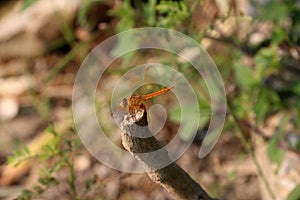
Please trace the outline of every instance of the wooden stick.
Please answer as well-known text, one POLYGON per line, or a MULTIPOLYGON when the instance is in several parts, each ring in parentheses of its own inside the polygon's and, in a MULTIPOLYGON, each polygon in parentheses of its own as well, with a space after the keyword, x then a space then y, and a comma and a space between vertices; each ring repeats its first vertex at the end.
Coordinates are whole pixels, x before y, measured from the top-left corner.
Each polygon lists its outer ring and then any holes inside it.
POLYGON ((147 115, 145 111, 139 121, 135 122, 136 117, 131 115, 125 116, 121 126, 122 132, 122 143, 125 149, 127 150, 140 162, 147 172, 152 181, 156 182, 162 186, 171 194, 177 199, 196 200, 213 200, 198 183, 197 183, 179 166, 174 162, 171 161, 168 155, 166 148, 162 148, 164 145, 153 136, 151 132, 148 128, 147 115), (161 163, 165 163, 166 162, 171 163, 164 167, 160 167, 161 163), (156 154, 156 150, 161 150, 156 154), (136 137, 141 136, 143 137, 136 137))

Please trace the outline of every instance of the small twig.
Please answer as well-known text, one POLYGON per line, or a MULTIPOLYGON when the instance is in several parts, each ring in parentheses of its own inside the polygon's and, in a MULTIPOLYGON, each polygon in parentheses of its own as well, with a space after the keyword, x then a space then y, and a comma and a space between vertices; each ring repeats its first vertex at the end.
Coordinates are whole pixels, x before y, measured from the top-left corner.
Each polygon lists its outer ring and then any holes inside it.
POLYGON ((154 137, 148 127, 147 116, 146 112, 144 112, 142 117, 136 124, 130 115, 125 116, 121 126, 122 130, 122 142, 125 149, 127 150, 140 162, 147 172, 151 180, 159 184, 167 190, 171 194, 177 199, 186 199, 190 200, 195 199, 200 200, 213 200, 198 183, 197 183, 179 166, 174 162, 171 161, 167 151, 163 146, 163 144, 154 137), (164 167, 159 165, 166 162, 171 163, 164 167), (136 136, 142 136, 145 138, 138 137, 136 136), (155 153, 158 149, 159 153, 155 153))
POLYGON ((205 35, 204 37, 212 40, 226 44, 228 44, 239 50, 249 56, 253 56, 257 52, 258 46, 256 49, 252 49, 245 44, 240 44, 235 41, 231 38, 227 37, 221 37, 219 38, 208 35, 205 35))
POLYGON ((239 124, 239 120, 235 113, 232 105, 230 100, 227 101, 228 105, 227 107, 229 111, 229 112, 232 116, 233 117, 239 131, 241 138, 242 141, 250 155, 258 171, 258 173, 262 180, 271 198, 274 200, 276 199, 274 192, 273 192, 267 179, 263 172, 263 171, 256 157, 253 149, 250 144, 247 140, 246 135, 240 123, 239 124))

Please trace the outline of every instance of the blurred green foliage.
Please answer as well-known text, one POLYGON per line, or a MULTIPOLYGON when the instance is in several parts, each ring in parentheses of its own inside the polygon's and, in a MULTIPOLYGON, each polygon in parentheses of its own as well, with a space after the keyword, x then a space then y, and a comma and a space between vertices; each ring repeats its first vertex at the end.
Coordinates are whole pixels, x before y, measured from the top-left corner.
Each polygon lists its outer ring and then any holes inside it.
MULTIPOLYGON (((229 56, 233 60, 227 60, 229 55, 216 63, 221 68, 227 68, 226 77, 222 77, 226 80, 234 73, 235 85, 240 91, 234 95, 232 100, 236 108, 236 112, 239 113, 239 117, 246 118, 254 111, 257 123, 262 124, 266 117, 282 109, 293 109, 294 104, 286 106, 285 101, 285 97, 280 96, 280 92, 269 86, 267 83, 273 75, 278 75, 287 68, 282 64, 283 59, 290 56, 288 52, 280 53, 282 45, 287 44, 291 49, 297 45, 293 42, 296 36, 291 37, 292 32, 294 32, 294 28, 299 24, 295 22, 299 19, 295 15, 299 10, 299 6, 293 1, 284 2, 279 1, 267 1, 263 3, 252 2, 251 8, 256 10, 253 16, 253 25, 262 22, 267 21, 273 24, 274 30, 271 35, 255 46, 248 41, 241 41, 234 35, 229 38, 223 38, 229 41, 240 41, 236 44, 233 43, 233 48, 229 56), (250 55, 252 58, 254 66, 243 63, 243 57, 250 55), (292 20, 291 26, 287 29, 285 22, 287 20, 292 20)), ((188 1, 146 1, 145 3, 126 0, 118 7, 114 9, 111 13, 120 18, 118 30, 125 30, 132 27, 149 26, 149 25, 169 28, 178 30, 185 33, 188 29, 188 34, 192 36, 199 42, 203 39, 202 34, 208 30, 215 29, 213 25, 208 27, 207 30, 200 32, 195 29, 195 25, 192 19, 191 14, 199 4, 199 1, 192 2, 188 1)), ((292 86, 299 84, 294 84, 284 88, 293 94, 293 98, 299 99, 299 92, 296 86, 292 86)), ((221 59, 223 52, 218 52, 211 56, 221 59)), ((221 69, 221 72, 226 71, 221 69)))
MULTIPOLYGON (((285 153, 288 149, 282 146, 288 147, 300 154, 300 138, 299 134, 300 124, 300 64, 299 60, 300 48, 300 6, 297 0, 267 0, 265 1, 250 1, 250 26, 256 26, 262 23, 268 23, 272 28, 271 34, 265 37, 258 43, 253 44, 249 38, 254 32, 245 33, 246 37, 240 38, 238 34, 248 30, 237 30, 230 35, 219 34, 220 38, 209 38, 221 43, 223 46, 212 47, 208 50, 219 68, 227 87, 233 88, 227 91, 227 99, 232 108, 232 114, 237 123, 241 120, 250 121, 254 115, 255 122, 250 133, 254 134, 256 128, 264 125, 269 116, 280 112, 284 116, 278 127, 279 131, 273 134, 271 138, 264 138, 268 143, 267 156, 279 167, 285 153), (280 145, 288 143, 286 129, 287 123, 291 123, 298 136, 297 145, 280 145)), ((141 1, 123 0, 109 11, 110 15, 119 19, 116 28, 116 32, 122 31, 137 27, 154 26, 175 29, 188 35, 200 43, 207 37, 209 32, 216 31, 216 20, 210 21, 206 27, 198 28, 197 23, 193 18, 193 14, 201 5, 201 1, 175 0, 155 0, 141 1)), ((161 62, 174 67, 179 71, 190 78, 191 83, 196 87, 201 87, 202 91, 197 93, 200 109, 206 111, 210 109, 210 100, 204 81, 197 76, 190 65, 179 64, 175 66, 166 59, 161 62)), ((62 154, 60 149, 54 143, 41 155, 41 159, 47 159, 53 155, 59 155, 61 159, 53 169, 59 169, 63 165, 69 165, 71 171, 70 161, 62 154)), ((87 16, 93 1, 82 0, 82 6, 78 13, 79 26, 85 27, 89 24, 87 16)), ((62 24, 64 40, 71 46, 75 43, 74 29, 70 25, 62 24)), ((10 162, 19 162, 32 156, 25 148, 24 151, 16 151, 14 157, 10 158, 10 162)), ((219 16, 219 21, 223 22, 233 16, 236 24, 246 17, 242 14, 231 14, 233 8, 230 8, 227 16, 219 16)), ((118 44, 117 49, 125 48, 129 45, 137 45, 132 38, 122 38, 118 44)), ((174 122, 180 122, 181 118, 180 107, 175 107, 170 114, 171 118, 174 122)), ((300 198, 299 186, 288 196, 290 200, 300 198)), ((200 122, 200 129, 205 128, 210 119, 209 112, 200 122)), ((34 4, 38 0, 24 0, 23 10, 34 4)), ((124 57, 123 66, 127 66, 133 57, 132 53, 124 57)), ((45 179, 41 178, 39 182, 42 186, 52 182, 51 176, 45 179)), ((225 126, 231 129, 236 126, 228 120, 225 126)), ((229 179, 235 178, 235 173, 227 175, 229 179)), ((30 196, 30 191, 26 190, 23 195, 30 196)), ((192 136, 186 134, 185 139, 192 136)), ((68 147, 72 148, 72 140, 68 147)), ((193 108, 184 108, 188 110, 193 108)))
POLYGON ((38 1, 39 0, 25 0, 23 1, 22 10, 24 10, 28 8, 38 1))
POLYGON ((287 200, 298 200, 300 197, 300 184, 296 186, 289 195, 288 194, 287 200))
MULTIPOLYGON (((40 163, 44 163, 51 160, 55 162, 50 165, 45 164, 41 170, 39 175, 38 184, 34 186, 32 190, 24 189, 17 199, 28 200, 36 198, 43 194, 50 186, 62 184, 60 182, 54 174, 63 168, 67 168, 69 173, 68 182, 71 192, 72 199, 82 199, 83 197, 90 189, 91 183, 87 186, 82 194, 78 194, 78 190, 75 185, 75 181, 74 162, 73 158, 77 154, 78 150, 82 148, 82 144, 73 129, 68 134, 64 133, 58 133, 54 126, 49 126, 46 134, 51 134, 53 137, 48 143, 43 146, 41 151, 37 153, 32 154, 26 146, 23 150, 16 150, 13 155, 9 157, 8 162, 9 164, 18 165, 26 160, 32 159, 36 159, 40 163)), ((88 183, 91 180, 87 180, 88 183)))
MULTIPOLYGON (((286 130, 287 122, 291 123, 297 131, 300 127, 300 98, 299 89, 300 67, 299 57, 300 51, 299 46, 300 42, 299 38, 300 34, 300 5, 294 0, 284 1, 280 0, 272 1, 250 1, 250 9, 252 10, 250 26, 256 26, 261 23, 267 23, 271 25, 272 31, 270 35, 265 37, 259 43, 253 44, 249 38, 254 32, 244 33, 248 36, 244 38, 239 38, 239 32, 248 30, 238 30, 230 36, 221 35, 216 41, 222 41, 226 47, 220 51, 214 50, 211 55, 216 62, 223 76, 226 85, 234 88, 233 92, 227 92, 229 103, 233 106, 232 110, 239 120, 250 120, 254 115, 255 123, 250 133, 254 134, 256 128, 264 125, 268 117, 278 112, 282 113, 286 120, 282 120, 279 125, 280 133, 274 133, 273 137, 266 139, 269 143, 267 153, 271 161, 275 162, 279 168, 284 155, 288 149, 283 149, 282 143, 289 143, 286 139, 287 134, 286 130), (291 54, 292 51, 297 51, 298 58, 291 54), (245 58, 251 61, 246 63, 245 58), (289 78, 284 78, 287 73, 289 78)), ((117 8, 117 12, 111 12, 120 18, 120 26, 117 30, 125 30, 129 28, 147 26, 155 26, 169 28, 177 30, 187 34, 196 40, 200 43, 206 36, 209 31, 216 31, 214 21, 205 28, 199 31, 196 27, 197 22, 193 20, 192 14, 202 1, 169 1, 165 0, 157 1, 149 1, 136 3, 128 0, 121 6, 117 8), (130 10, 130 17, 125 11, 130 10)), ((209 98, 205 98, 207 94, 204 88, 205 95, 199 94, 202 98, 200 102, 201 109, 209 110, 209 98)), ((174 108, 170 114, 173 121, 177 122, 181 121, 179 108, 174 108)), ((189 72, 190 65, 183 68, 177 66, 183 74, 188 74, 189 78, 193 79, 193 73, 189 72)), ((209 119, 208 117, 200 123, 200 128, 204 128, 209 119)), ((192 82, 196 85, 202 85, 203 81, 196 78, 192 82)), ((223 22, 232 15, 229 12, 227 16, 219 17, 223 22)), ((236 23, 245 16, 242 14, 236 16, 236 23)), ((228 120, 225 127, 231 127, 228 120)), ((300 153, 296 146, 292 148, 300 153)), ((298 142, 300 137, 298 131, 298 142)))

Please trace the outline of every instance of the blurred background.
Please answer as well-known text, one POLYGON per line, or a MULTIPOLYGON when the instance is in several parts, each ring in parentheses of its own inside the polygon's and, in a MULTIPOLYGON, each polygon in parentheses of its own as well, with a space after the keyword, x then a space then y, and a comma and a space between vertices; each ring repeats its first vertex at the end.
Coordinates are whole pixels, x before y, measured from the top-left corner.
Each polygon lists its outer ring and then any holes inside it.
MULTIPOLYGON (((127 0, 110 1, 106 0, 5 0, 0 3, 0 199, 140 199, 173 199, 165 190, 151 181, 146 174, 127 174, 109 168, 101 164, 86 151, 77 134, 72 117, 72 90, 76 73, 87 54, 98 44, 118 32, 138 27, 156 26, 177 30, 189 36, 201 44, 215 61, 224 81, 227 98, 227 117, 221 137, 212 152, 202 160, 198 159, 198 152, 210 119, 210 100, 204 81, 196 75, 188 63, 176 62, 163 52, 132 54, 119 59, 106 70, 99 88, 105 89, 112 88, 115 82, 130 68, 146 61, 156 61, 170 66, 188 77, 190 83, 197 88, 200 109, 205 111, 194 142, 177 163, 199 183, 203 186, 210 195, 222 199, 258 200, 263 199, 300 199, 300 22, 300 0, 184 0, 180 1, 146 0, 141 1, 127 0)), ((153 101, 167 106, 168 116, 161 139, 167 143, 173 136, 179 126, 180 114, 178 105, 168 104, 170 96, 162 96, 153 101)), ((110 93, 105 94, 98 91, 96 103, 99 118, 111 120, 110 93)), ((101 120, 115 144, 121 147, 120 132, 116 126, 101 120)), ((156 86, 142 88, 145 93, 157 91, 156 86)), ((119 41, 118 47, 129 45, 131 41, 119 41)))

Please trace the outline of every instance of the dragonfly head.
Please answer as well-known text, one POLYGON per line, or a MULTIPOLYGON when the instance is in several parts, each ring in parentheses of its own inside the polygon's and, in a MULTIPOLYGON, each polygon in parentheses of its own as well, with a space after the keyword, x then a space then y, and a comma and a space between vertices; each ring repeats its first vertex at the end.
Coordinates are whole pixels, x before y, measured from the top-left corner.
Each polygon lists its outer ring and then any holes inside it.
POLYGON ((125 98, 124 97, 120 103, 120 107, 123 108, 127 108, 128 106, 128 100, 125 98))

